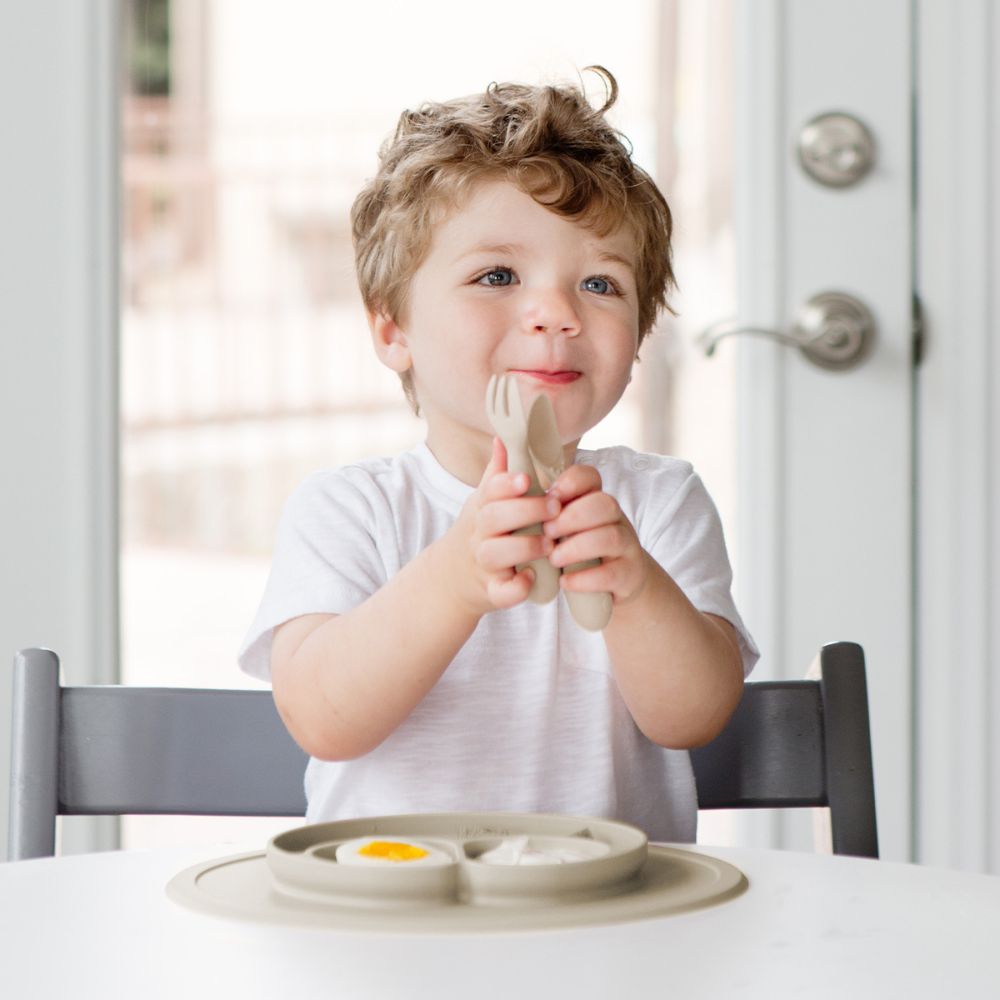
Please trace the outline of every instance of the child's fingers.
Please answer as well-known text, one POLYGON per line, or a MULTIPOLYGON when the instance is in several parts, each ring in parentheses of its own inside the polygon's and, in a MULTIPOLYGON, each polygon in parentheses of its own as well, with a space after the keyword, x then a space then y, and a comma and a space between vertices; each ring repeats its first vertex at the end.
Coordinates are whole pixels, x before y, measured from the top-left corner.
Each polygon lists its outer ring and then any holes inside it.
POLYGON ((507 456, 503 443, 498 437, 494 437, 492 454, 479 483, 478 493, 482 503, 488 503, 493 501, 521 495, 530 488, 530 477, 524 473, 510 473, 507 468, 507 456))
POLYGON ((476 554, 477 564, 488 573, 496 573, 508 570, 512 567, 546 557, 552 550, 553 542, 541 535, 504 535, 498 537, 488 538, 479 544, 476 554))
POLYGON ((574 464, 563 471, 549 489, 549 494, 556 496, 565 503, 589 493, 601 491, 603 485, 601 477, 596 468, 588 465, 574 464))
POLYGON ((491 482, 487 488, 487 498, 478 512, 477 525, 483 536, 503 535, 533 525, 537 525, 558 515, 561 509, 558 499, 544 496, 523 496, 517 483, 508 484, 491 482), (500 495, 493 499, 489 498, 494 489, 500 495))
POLYGON ((616 559, 625 556, 633 547, 631 535, 622 523, 604 526, 575 534, 560 541, 550 555, 550 560, 554 566, 563 567, 576 563, 594 559, 616 559))
POLYGON ((510 473, 503 470, 494 474, 480 485, 481 502, 484 506, 495 502, 523 496, 530 487, 530 477, 524 473, 510 473))
POLYGON ((563 572, 559 577, 561 589, 575 592, 606 593, 617 594, 621 586, 620 560, 609 560, 596 565, 570 572, 563 572))
POLYGON ((607 525, 623 522, 624 516, 616 500, 607 493, 593 492, 571 501, 563 501, 563 508, 559 515, 548 520, 543 530, 552 537, 561 538, 580 532, 591 530, 607 525))
POLYGON ((560 577, 560 587, 566 591, 586 593, 610 593, 615 604, 631 601, 644 587, 649 575, 648 561, 642 557, 641 551, 637 559, 631 553, 618 558, 607 558, 597 563, 584 563, 583 568, 575 569, 564 567, 560 577))
POLYGON ((529 566, 518 572, 513 572, 507 577, 495 576, 491 577, 487 589, 488 595, 493 605, 497 608, 510 608, 526 600, 531 589, 534 579, 534 572, 529 566))
POLYGON ((479 484, 481 488, 494 476, 498 473, 507 471, 507 459, 506 450, 502 442, 497 436, 492 439, 492 452, 479 484))

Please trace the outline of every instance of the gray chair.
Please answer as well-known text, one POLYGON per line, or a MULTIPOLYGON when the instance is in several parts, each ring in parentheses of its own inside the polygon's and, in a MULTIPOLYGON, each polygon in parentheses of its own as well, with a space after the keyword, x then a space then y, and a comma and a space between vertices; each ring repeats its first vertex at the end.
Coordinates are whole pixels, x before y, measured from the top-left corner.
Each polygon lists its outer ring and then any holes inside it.
MULTIPOLYGON (((121 686, 59 687, 57 656, 48 650, 28 649, 15 658, 9 856, 13 860, 54 854, 56 815, 190 814, 303 816, 305 808, 302 780, 306 757, 284 729, 269 692, 134 688, 121 686)), ((873 857, 878 855, 863 652, 853 643, 824 646, 820 658, 822 681, 748 683, 740 706, 724 732, 711 744, 692 752, 700 808, 830 806, 835 852, 873 857)))
POLYGON ((726 728, 712 743, 691 752, 700 809, 745 808, 830 807, 833 852, 839 854, 878 858, 878 845, 864 650, 855 643, 842 642, 825 645, 819 653, 820 680, 747 683, 740 705, 726 728))
POLYGON ((54 855, 56 815, 175 814, 253 816, 304 816, 306 805, 302 782, 308 757, 293 741, 278 715, 270 691, 145 688, 112 685, 60 687, 58 656, 46 649, 27 649, 17 654, 14 665, 11 774, 8 856, 12 860, 54 855))

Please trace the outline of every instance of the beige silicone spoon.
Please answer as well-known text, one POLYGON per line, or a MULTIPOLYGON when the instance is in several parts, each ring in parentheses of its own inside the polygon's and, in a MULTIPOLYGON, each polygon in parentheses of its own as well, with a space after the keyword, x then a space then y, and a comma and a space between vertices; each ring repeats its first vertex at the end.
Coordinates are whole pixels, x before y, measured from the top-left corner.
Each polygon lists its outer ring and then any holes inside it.
MULTIPOLYGON (((565 468, 565 457, 550 399, 542 393, 533 402, 529 411, 527 423, 527 448, 537 479, 542 490, 547 490, 565 468)), ((607 593, 563 591, 572 615, 581 627, 590 631, 599 631, 606 627, 611 618, 612 606, 611 595, 607 593)), ((562 572, 569 573, 599 564, 600 560, 596 559, 571 564, 565 567, 562 572)))

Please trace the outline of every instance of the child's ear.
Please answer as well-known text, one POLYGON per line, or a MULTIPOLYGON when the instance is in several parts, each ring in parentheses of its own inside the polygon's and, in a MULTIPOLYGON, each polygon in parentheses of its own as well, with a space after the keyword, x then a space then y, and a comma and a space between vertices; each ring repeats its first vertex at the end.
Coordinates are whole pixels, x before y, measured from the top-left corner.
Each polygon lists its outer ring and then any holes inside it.
POLYGON ((408 370, 413 366, 405 331, 387 314, 380 310, 369 310, 368 321, 375 350, 381 362, 393 371, 400 373, 408 370))

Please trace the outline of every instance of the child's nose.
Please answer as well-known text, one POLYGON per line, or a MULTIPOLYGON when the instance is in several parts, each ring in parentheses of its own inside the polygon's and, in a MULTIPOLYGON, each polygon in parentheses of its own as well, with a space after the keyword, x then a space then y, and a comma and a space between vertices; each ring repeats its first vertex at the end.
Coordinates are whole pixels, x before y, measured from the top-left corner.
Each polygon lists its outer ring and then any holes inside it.
POLYGON ((576 308, 570 297, 558 289, 538 289, 526 303, 523 319, 525 328, 534 333, 554 333, 559 332, 567 336, 575 336, 580 332, 581 324, 576 308))

